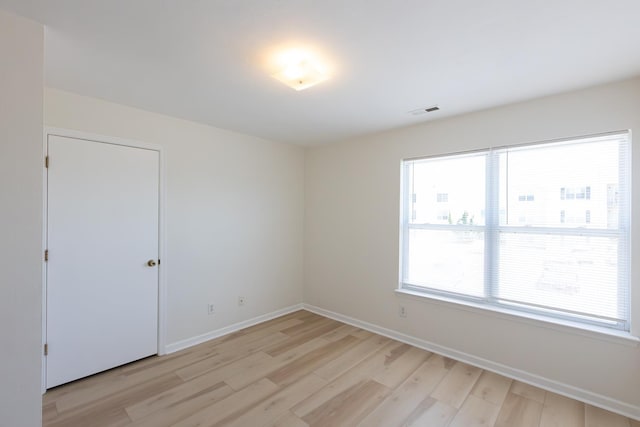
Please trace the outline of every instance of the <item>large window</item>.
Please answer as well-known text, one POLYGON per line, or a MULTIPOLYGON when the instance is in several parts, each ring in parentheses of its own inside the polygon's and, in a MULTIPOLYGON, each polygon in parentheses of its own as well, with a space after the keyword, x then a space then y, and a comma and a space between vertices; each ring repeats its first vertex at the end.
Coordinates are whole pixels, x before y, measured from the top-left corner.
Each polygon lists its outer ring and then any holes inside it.
POLYGON ((629 286, 630 146, 628 132, 565 141, 487 150, 478 152, 403 161, 402 258, 401 287, 407 290, 568 320, 625 330, 629 330, 629 286))

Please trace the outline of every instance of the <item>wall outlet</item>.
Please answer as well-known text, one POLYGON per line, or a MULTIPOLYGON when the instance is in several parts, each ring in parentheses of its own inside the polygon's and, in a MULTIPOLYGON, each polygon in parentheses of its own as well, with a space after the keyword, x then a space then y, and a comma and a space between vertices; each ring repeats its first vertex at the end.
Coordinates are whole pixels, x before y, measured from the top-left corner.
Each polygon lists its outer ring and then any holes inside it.
POLYGON ((241 296, 239 296, 238 299, 238 305, 241 306, 245 305, 246 300, 245 297, 241 296))
POLYGON ((207 307, 207 311, 209 315, 211 315, 215 313, 215 309, 214 304, 208 304, 207 307))
POLYGON ((407 312, 406 307, 401 305, 400 307, 399 305, 399 312, 398 310, 399 316, 404 318, 407 317, 407 312))

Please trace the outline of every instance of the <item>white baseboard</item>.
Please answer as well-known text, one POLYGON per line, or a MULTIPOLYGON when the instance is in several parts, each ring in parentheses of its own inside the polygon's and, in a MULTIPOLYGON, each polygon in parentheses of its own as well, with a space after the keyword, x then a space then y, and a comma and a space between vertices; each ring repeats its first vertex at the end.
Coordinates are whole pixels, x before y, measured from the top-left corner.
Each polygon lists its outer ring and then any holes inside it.
POLYGON ((578 400, 633 419, 640 420, 640 407, 636 406, 602 395, 533 374, 485 359, 481 358, 389 329, 311 305, 302 303, 303 308, 308 311, 388 337, 407 344, 488 370, 525 383, 574 399, 578 400))
POLYGON ((165 348, 165 354, 173 353, 205 342, 237 331, 284 315, 303 309, 303 304, 297 304, 285 308, 240 322, 200 335, 166 345, 165 348))

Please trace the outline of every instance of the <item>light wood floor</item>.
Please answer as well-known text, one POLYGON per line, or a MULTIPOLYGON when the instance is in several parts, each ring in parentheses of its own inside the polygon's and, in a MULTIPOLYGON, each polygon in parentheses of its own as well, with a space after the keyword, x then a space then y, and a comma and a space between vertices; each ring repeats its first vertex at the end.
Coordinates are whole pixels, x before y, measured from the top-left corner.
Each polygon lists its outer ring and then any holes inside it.
POLYGON ((47 391, 43 400, 43 423, 45 427, 72 426, 219 426, 382 426, 470 427, 475 426, 518 427, 539 426, 640 427, 640 423, 568 398, 335 321, 304 311, 299 311, 171 355, 150 358, 47 391))

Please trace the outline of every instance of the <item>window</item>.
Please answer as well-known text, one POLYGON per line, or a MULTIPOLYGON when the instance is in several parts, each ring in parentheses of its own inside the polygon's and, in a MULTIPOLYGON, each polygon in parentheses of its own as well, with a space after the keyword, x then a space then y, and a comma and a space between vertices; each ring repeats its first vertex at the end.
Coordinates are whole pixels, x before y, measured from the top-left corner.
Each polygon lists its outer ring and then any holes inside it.
POLYGON ((440 211, 437 217, 438 221, 444 221, 448 223, 450 218, 449 212, 447 211, 440 211))
POLYGON ((403 191, 401 288, 429 295, 437 295, 475 303, 629 331, 629 262, 630 171, 629 138, 626 132, 557 142, 488 150, 479 152, 403 161, 403 191), (443 214, 440 188, 447 188, 447 216, 443 214))
POLYGON ((565 200, 584 199, 590 200, 591 189, 590 185, 585 187, 576 188, 566 187, 568 188, 562 187, 560 190, 561 200, 565 200))

